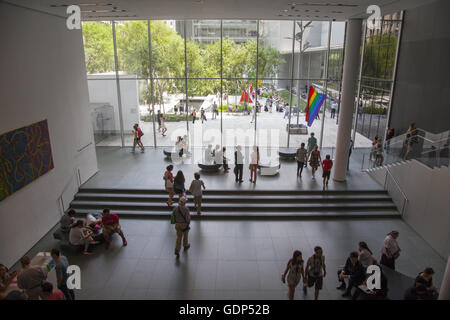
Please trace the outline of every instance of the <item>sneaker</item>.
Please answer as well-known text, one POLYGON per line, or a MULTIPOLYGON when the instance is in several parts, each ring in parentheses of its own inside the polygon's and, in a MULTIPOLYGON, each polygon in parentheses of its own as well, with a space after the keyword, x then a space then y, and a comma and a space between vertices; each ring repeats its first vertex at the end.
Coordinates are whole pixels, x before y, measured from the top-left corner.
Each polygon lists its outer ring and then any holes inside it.
POLYGON ((176 258, 178 259, 180 255, 179 256, 179 252, 175 252, 176 258))
POLYGON ((184 249, 185 251, 189 249, 190 248, 190 244, 188 244, 188 245, 184 247, 184 249))

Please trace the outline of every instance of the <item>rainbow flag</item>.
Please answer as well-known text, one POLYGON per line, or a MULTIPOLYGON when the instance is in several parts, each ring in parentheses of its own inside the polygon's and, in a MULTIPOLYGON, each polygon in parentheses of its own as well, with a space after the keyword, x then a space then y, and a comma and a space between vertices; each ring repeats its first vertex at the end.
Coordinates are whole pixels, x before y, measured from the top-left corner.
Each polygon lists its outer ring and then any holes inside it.
POLYGON ((310 128, 317 115, 327 95, 323 94, 319 94, 313 87, 314 86, 310 86, 306 110, 306 116, 305 120, 310 128))

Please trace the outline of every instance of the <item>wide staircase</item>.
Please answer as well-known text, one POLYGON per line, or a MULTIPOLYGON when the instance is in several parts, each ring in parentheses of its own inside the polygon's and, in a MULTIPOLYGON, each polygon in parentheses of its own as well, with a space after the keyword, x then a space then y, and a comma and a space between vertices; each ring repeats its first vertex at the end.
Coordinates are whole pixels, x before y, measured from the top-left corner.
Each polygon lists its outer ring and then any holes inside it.
MULTIPOLYGON (((328 218, 332 217, 341 218, 396 217, 400 216, 395 205, 385 190, 323 191, 264 190, 260 191, 216 190, 204 190, 201 218, 227 218, 234 219, 238 217, 267 218, 303 218, 307 217, 316 218, 328 218)), ((71 203, 71 207, 81 214, 92 212, 99 212, 106 207, 123 217, 168 217, 172 210, 166 203, 168 195, 164 190, 134 189, 103 189, 81 188, 71 203)), ((188 206, 191 213, 195 213, 192 197, 188 195, 188 206)), ((192 214, 194 219, 200 218, 196 215, 192 214)))

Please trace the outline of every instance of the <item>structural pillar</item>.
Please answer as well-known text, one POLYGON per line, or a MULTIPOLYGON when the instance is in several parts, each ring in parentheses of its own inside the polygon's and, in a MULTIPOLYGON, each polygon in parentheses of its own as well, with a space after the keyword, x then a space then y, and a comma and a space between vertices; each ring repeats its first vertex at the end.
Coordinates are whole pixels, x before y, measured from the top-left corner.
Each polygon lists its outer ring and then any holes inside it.
POLYGON ((362 34, 362 19, 350 19, 347 23, 345 45, 345 49, 342 84, 342 93, 338 125, 336 148, 336 154, 335 158, 333 179, 336 181, 345 181, 346 178, 347 166, 351 134, 353 113, 356 95, 355 95, 358 72, 358 68, 360 59, 360 50, 362 34))
POLYGON ((441 286, 439 292, 440 290, 439 298, 437 299, 442 300, 450 300, 450 255, 447 262, 447 264, 446 269, 444 275, 441 286))

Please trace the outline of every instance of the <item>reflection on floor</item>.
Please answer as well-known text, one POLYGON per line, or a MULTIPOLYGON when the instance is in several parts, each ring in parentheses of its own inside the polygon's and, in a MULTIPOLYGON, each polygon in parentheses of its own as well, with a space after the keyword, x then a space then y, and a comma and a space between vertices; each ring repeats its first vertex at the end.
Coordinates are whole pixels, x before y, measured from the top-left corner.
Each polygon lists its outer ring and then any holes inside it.
MULTIPOLYGON (((128 241, 128 247, 122 247, 120 238, 115 236, 109 251, 102 246, 93 248, 93 254, 88 256, 62 249, 62 253, 68 257, 70 263, 80 266, 82 274, 82 289, 75 293, 81 299, 287 299, 287 286, 281 282, 281 275, 294 250, 301 250, 305 260, 313 253, 313 248, 318 245, 323 248, 328 273, 324 280, 324 287, 320 294, 320 299, 342 299, 342 292, 335 289, 338 284, 336 273, 339 266, 343 265, 350 252, 356 250, 359 241, 365 241, 380 260, 380 249, 386 234, 392 230, 400 231, 398 242, 402 251, 397 263, 397 271, 413 278, 426 267, 432 266, 435 271, 434 283, 440 287, 446 263, 434 250, 399 218, 305 219, 292 221, 239 219, 233 220, 196 220, 192 222, 190 237, 191 248, 176 261, 174 254, 175 231, 168 219, 122 218, 121 224, 128 241)), ((163 188, 162 174, 169 162, 163 158, 162 149, 147 149, 145 153, 130 153, 130 149, 106 148, 97 148, 100 171, 83 187, 138 188, 163 188)), ((283 190, 296 189, 321 190, 320 179, 311 181, 311 169, 307 168, 302 181, 295 177, 296 164, 292 162, 282 162, 280 174, 274 177, 259 177, 256 185, 249 184, 247 169, 243 185, 235 185, 233 174, 202 175, 209 189, 240 189, 244 190, 261 189, 283 190)), ((330 189, 339 190, 366 189, 382 189, 359 169, 362 153, 353 152, 347 183, 330 182, 330 189)), ((52 238, 53 229, 27 253, 30 257, 40 251, 47 251, 59 246, 59 242, 52 238)), ((175 165, 175 171, 182 169, 189 182, 197 166, 193 164, 175 165)), ((312 289, 304 296, 299 286, 294 299, 313 299, 312 289)))
MULTIPOLYGON (((164 182, 162 178, 166 167, 173 162, 164 157, 162 148, 146 148, 145 153, 138 152, 132 154, 129 148, 105 147, 97 147, 97 153, 99 172, 90 179, 82 186, 88 188, 164 188, 164 182)), ((244 182, 236 185, 233 170, 226 174, 222 170, 218 173, 201 173, 207 188, 213 190, 221 189, 246 190, 288 190, 292 189, 303 190, 322 190, 321 169, 316 174, 316 179, 312 180, 310 167, 304 169, 302 179, 296 178, 296 169, 297 165, 295 161, 281 161, 281 167, 277 176, 258 176, 257 183, 252 185, 248 180, 249 176, 248 164, 244 166, 244 182)), ((368 149, 355 149, 350 160, 350 168, 346 182, 336 182, 330 179, 329 190, 378 190, 382 189, 374 180, 360 170, 362 155, 368 149)), ((178 170, 182 170, 188 184, 193 178, 193 173, 199 171, 196 161, 203 156, 202 148, 194 148, 193 155, 190 159, 184 159, 182 164, 174 164, 174 176, 178 170)), ((230 160, 230 167, 234 168, 234 150, 230 148, 226 155, 230 160)), ((329 154, 333 157, 335 150, 323 148, 322 156, 329 154)), ((244 162, 248 161, 250 152, 248 148, 244 148, 244 162)), ((265 156, 265 149, 261 148, 262 159, 265 156)), ((277 157, 276 153, 272 152, 272 157, 277 157)))
MULTIPOLYGON (((334 288, 338 285, 336 272, 339 266, 343 265, 349 253, 356 250, 359 241, 366 241, 377 259, 381 257, 379 251, 386 233, 394 229, 400 231, 399 244, 403 252, 397 262, 397 270, 413 278, 426 267, 432 266, 436 272, 433 282, 440 287, 446 263, 413 231, 399 219, 376 219, 281 221, 193 221, 190 235, 191 248, 186 252, 182 252, 178 261, 174 257, 175 230, 168 220, 146 219, 122 219, 121 224, 128 240, 128 247, 122 247, 120 238, 115 236, 109 251, 102 246, 95 247, 92 255, 87 256, 63 250, 70 263, 80 266, 82 279, 81 290, 76 291, 77 299, 287 299, 287 286, 281 282, 281 275, 294 250, 301 250, 305 260, 313 253, 313 246, 322 246, 326 259, 327 275, 324 279, 324 286, 319 299, 341 299, 342 292, 334 288)), ((40 251, 48 251, 59 243, 53 239, 50 232, 27 254, 31 256, 40 251)), ((294 299, 313 299, 313 289, 305 296, 299 286, 294 299)))

